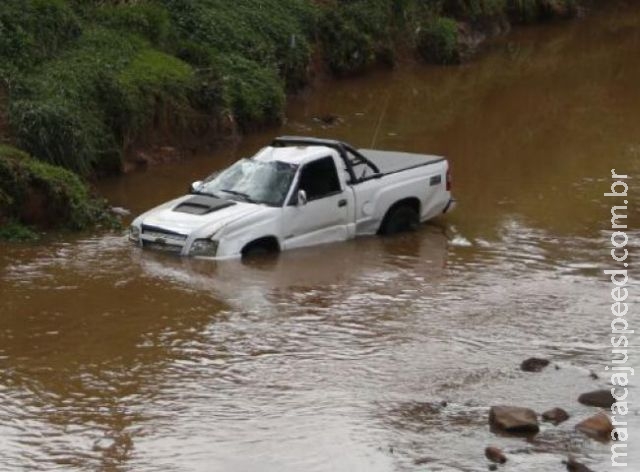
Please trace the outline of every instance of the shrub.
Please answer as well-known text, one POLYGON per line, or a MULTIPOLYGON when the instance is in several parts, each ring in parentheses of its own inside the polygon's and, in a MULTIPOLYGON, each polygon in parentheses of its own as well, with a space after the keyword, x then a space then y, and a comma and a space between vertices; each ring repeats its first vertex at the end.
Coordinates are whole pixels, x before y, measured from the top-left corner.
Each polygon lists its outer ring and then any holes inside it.
POLYGON ((458 34, 457 23, 452 19, 444 17, 437 17, 430 20, 419 29, 417 37, 417 43, 418 51, 425 61, 438 64, 449 64, 458 63, 460 59, 458 43, 458 34))
POLYGON ((18 67, 29 67, 51 56, 70 41, 80 35, 81 29, 78 19, 72 10, 64 0, 3 0, 0 10, 0 64, 0 68, 7 68, 9 64, 18 67))
POLYGON ((394 16, 394 11, 387 2, 380 0, 357 0, 350 2, 343 2, 335 6, 331 5, 325 9, 319 24, 319 34, 327 61, 332 71, 339 75, 346 75, 360 72, 372 64, 378 59, 384 58, 387 62, 392 61, 392 52, 391 22, 394 16))
POLYGON ((60 165, 86 175, 98 168, 105 170, 118 167, 119 152, 111 132, 105 124, 100 112, 84 101, 90 108, 83 108, 82 104, 56 97, 46 99, 23 99, 12 102, 10 108, 11 125, 20 146, 39 158, 56 165, 60 165))
POLYGON ((104 202, 91 197, 87 188, 77 175, 69 171, 34 159, 25 153, 9 146, 0 145, 0 193, 11 197, 0 201, 0 212, 5 221, 44 227, 65 228, 77 230, 84 229, 96 224, 107 224, 112 225, 116 222, 106 211, 104 202))
POLYGON ((3 223, 0 220, 0 241, 19 242, 24 242, 35 241, 40 238, 37 233, 30 228, 14 220, 9 220, 3 223))
POLYGON ((154 125, 155 118, 164 110, 169 110, 176 118, 189 113, 189 97, 193 90, 194 76, 192 68, 178 59, 151 48, 142 38, 99 28, 87 31, 74 47, 58 58, 43 65, 25 78, 21 86, 14 91, 9 114, 10 123, 19 145, 33 155, 48 162, 68 168, 85 175, 95 171, 111 171, 119 169, 124 147, 146 128, 154 125))
POLYGON ((120 30, 127 34, 137 34, 145 38, 155 45, 160 46, 168 46, 168 42, 173 39, 174 33, 169 13, 163 6, 153 3, 134 3, 132 4, 110 4, 102 6, 96 9, 94 16, 97 21, 100 25, 110 29, 120 30))
POLYGON ((276 69, 287 84, 292 87, 300 85, 306 78, 306 70, 310 55, 309 37, 313 34, 316 14, 316 10, 313 3, 306 0, 237 0, 231 3, 226 0, 195 0, 191 2, 185 2, 181 0, 161 0, 170 13, 179 35, 185 40, 204 45, 221 55, 232 54, 244 57, 270 69, 276 69))
POLYGON ((223 99, 225 104, 232 112, 238 124, 245 129, 252 126, 279 122, 282 118, 285 101, 283 85, 276 72, 263 67, 254 61, 239 56, 224 55, 217 62, 217 67, 221 76, 223 91, 223 99))
POLYGON ((145 45, 142 41, 102 29, 87 30, 74 46, 54 60, 45 63, 21 78, 20 85, 13 88, 9 111, 9 123, 20 147, 36 157, 56 165, 60 165, 85 175, 96 169, 118 169, 121 150, 108 124, 107 109, 99 99, 98 85, 111 80, 115 73, 125 67, 137 51, 145 45))
POLYGON ((176 58, 152 49, 143 49, 120 71, 104 86, 107 92, 102 98, 109 113, 113 126, 125 146, 129 140, 126 136, 135 136, 152 124, 157 128, 168 129, 167 116, 160 118, 163 112, 170 112, 175 125, 181 117, 190 114, 189 96, 194 86, 194 71, 189 65, 176 58))

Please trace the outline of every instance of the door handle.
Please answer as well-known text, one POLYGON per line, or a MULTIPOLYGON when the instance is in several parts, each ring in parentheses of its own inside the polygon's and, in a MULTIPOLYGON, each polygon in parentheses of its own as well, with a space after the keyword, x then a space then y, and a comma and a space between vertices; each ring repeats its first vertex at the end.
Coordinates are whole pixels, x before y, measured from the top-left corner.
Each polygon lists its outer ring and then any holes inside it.
POLYGON ((347 200, 345 199, 340 199, 338 203, 338 207, 343 207, 347 206, 347 200))

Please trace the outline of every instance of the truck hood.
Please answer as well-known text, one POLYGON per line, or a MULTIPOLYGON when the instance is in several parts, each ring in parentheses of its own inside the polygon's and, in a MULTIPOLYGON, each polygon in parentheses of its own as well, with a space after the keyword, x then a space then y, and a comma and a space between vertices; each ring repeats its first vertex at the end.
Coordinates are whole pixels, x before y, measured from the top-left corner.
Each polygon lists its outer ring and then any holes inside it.
POLYGON ((260 205, 223 199, 201 195, 187 195, 157 207, 141 215, 135 222, 142 226, 158 228, 189 236, 195 231, 207 233, 199 236, 207 237, 216 232, 226 225, 241 218, 266 210, 268 209, 260 205))

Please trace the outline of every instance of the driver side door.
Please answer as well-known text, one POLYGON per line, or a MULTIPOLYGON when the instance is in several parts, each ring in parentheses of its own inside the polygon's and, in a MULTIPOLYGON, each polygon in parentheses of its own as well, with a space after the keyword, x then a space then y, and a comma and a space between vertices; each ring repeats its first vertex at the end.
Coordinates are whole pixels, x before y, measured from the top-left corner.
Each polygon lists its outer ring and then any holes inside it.
POLYGON ((331 155, 305 164, 300 170, 297 182, 291 200, 284 209, 283 228, 283 242, 284 248, 288 249, 345 240, 349 237, 348 228, 353 201, 352 192, 348 189, 344 189, 338 175, 334 160, 331 155), (307 197, 306 203, 298 201, 298 190, 304 190, 307 197))

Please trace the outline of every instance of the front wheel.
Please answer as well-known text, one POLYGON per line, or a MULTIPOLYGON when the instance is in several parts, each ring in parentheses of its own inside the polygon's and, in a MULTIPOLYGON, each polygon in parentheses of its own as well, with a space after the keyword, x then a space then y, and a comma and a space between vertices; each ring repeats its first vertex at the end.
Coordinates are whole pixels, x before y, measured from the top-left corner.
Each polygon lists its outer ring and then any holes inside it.
POLYGON ((379 233, 385 235, 389 235, 407 231, 415 230, 419 224, 419 215, 415 208, 408 205, 402 205, 391 209, 388 212, 385 216, 381 225, 379 233))

